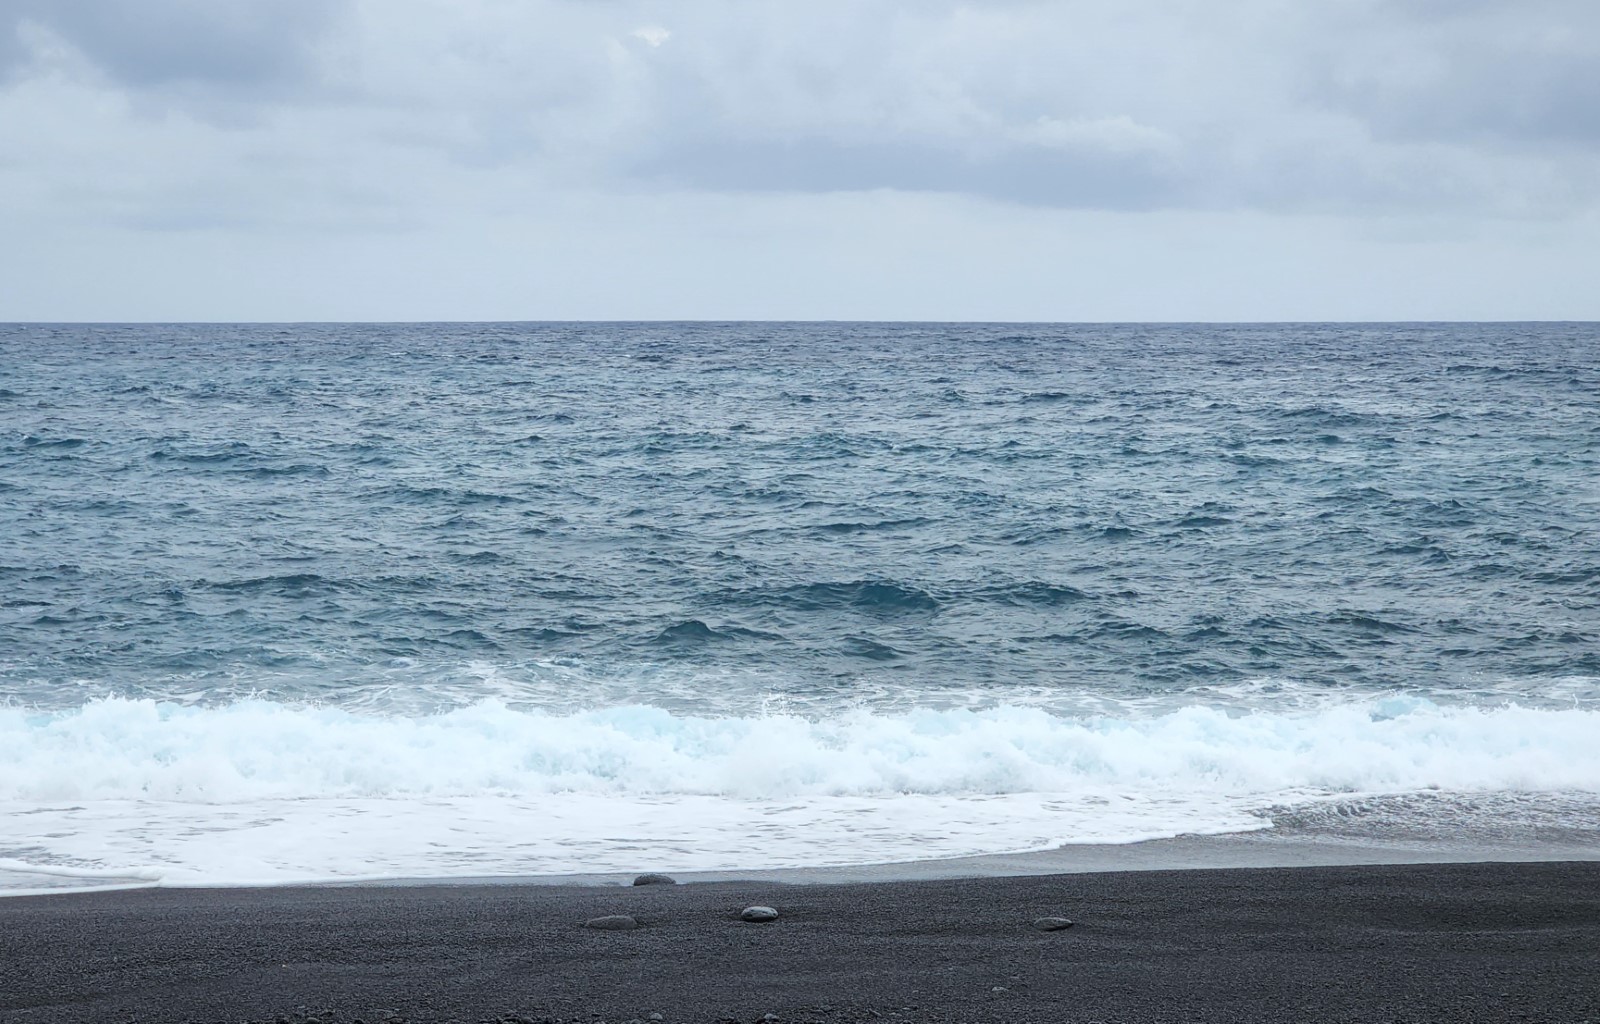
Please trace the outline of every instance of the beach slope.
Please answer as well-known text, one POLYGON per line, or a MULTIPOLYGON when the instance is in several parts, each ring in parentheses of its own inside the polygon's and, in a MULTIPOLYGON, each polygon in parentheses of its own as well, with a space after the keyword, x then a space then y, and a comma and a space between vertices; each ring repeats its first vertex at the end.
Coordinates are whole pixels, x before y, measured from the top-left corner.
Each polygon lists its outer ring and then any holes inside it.
POLYGON ((648 887, 521 885, 318 887, 216 890, 155 889, 0 900, 0 1018, 8 1022, 155 1021, 610 1021, 906 1021, 1564 1021, 1600 1020, 1600 863, 1524 863, 1201 870, 815 885, 728 882, 648 887), (633 915, 641 927, 617 932, 585 928, 585 920, 610 913, 633 915), (738 913, 752 903, 779 909, 774 924, 744 924, 738 913), (1072 928, 1044 933, 1032 924, 1045 915, 1071 918, 1072 928))

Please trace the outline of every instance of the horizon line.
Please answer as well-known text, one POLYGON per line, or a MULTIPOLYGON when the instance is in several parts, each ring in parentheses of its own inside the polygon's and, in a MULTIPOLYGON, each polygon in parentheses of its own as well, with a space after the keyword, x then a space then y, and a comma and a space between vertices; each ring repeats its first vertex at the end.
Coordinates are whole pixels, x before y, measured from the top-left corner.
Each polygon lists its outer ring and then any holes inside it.
POLYGON ((1328 325, 1339 326, 1484 324, 1530 324, 1571 325, 1600 324, 1600 319, 1536 318, 1475 319, 1469 318, 1417 319, 1236 319, 1104 320, 816 318, 620 318, 482 319, 471 318, 390 320, 380 319, 244 319, 232 320, 216 319, 48 320, 44 319, 0 320, 0 326, 298 326, 353 325, 394 326, 480 324, 488 325, 603 324, 626 325, 659 324, 809 324, 1075 326, 1176 326, 1195 325, 1220 326, 1328 325))

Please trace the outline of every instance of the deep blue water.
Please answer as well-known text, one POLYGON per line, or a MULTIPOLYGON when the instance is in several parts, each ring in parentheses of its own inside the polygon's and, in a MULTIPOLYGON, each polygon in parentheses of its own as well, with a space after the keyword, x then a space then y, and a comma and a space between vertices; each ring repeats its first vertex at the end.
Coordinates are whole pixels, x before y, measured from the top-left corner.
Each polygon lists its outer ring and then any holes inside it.
POLYGON ((927 698, 1058 688, 1122 699, 1279 679, 1319 688, 1547 691, 1600 672, 1600 332, 1595 325, 1330 325, 426 324, 420 325, 0 326, 0 697, 49 706, 81 702, 85 693, 322 696, 404 678, 471 694, 473 663, 586 703, 624 700, 648 676, 686 705, 777 694, 822 702, 912 691, 927 698))

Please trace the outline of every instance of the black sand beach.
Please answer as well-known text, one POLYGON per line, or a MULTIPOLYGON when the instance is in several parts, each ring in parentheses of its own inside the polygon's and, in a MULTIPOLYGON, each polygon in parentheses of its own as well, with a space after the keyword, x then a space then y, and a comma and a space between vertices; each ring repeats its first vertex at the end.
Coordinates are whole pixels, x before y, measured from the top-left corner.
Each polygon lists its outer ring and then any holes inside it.
POLYGON ((738 882, 642 887, 504 885, 129 891, 0 899, 0 1019, 7 1021, 582 1021, 864 1021, 1600 1021, 1600 863, 1524 863, 1166 871, 799 886, 738 882), (634 931, 588 930, 586 918, 631 913, 642 925, 634 931), (782 912, 776 924, 743 924, 738 911, 759 902, 782 912), (1030 924, 1046 914, 1073 918, 1073 928, 1045 934, 1030 924))

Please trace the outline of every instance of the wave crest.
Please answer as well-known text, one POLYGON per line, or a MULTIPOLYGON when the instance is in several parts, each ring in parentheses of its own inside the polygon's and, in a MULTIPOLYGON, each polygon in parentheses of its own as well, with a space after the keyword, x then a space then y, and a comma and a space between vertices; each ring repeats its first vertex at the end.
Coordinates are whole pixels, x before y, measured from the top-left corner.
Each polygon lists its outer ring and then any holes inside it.
POLYGON ((560 713, 487 701, 435 715, 400 717, 256 700, 212 707, 108 697, 54 714, 0 709, 0 801, 156 799, 219 803, 241 800, 579 792, 628 795, 703 795, 746 799, 847 796, 1137 793, 1182 802, 1218 797, 1273 802, 1307 795, 1442 790, 1600 791, 1600 710, 1442 707, 1419 698, 1389 698, 1286 712, 1232 713, 1202 706, 1131 718, 1057 715, 1032 707, 846 713, 818 719, 789 715, 694 717, 643 705, 560 713))

